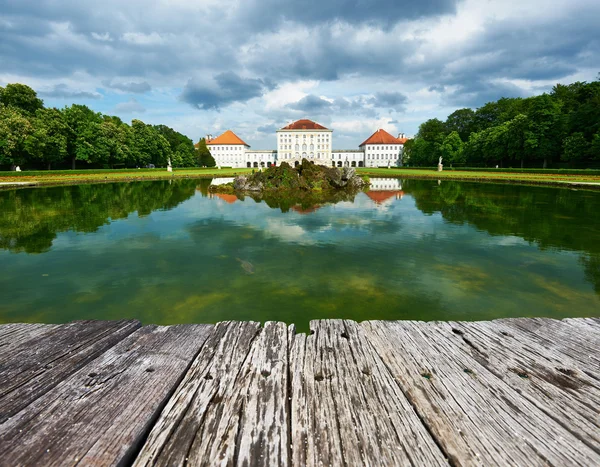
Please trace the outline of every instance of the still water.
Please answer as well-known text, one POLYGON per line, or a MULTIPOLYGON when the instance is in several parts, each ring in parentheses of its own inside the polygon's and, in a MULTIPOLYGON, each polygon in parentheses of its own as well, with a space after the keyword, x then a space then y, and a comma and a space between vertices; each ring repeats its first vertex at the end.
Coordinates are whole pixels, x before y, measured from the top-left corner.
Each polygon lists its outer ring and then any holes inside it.
POLYGON ((600 193, 536 187, 449 182, 374 179, 375 191, 358 194, 354 201, 322 206, 295 206, 285 212, 248 198, 242 201, 230 195, 208 195, 209 179, 70 186, 0 191, 0 323, 15 322, 59 323, 79 319, 107 319, 136 318, 147 324, 207 323, 225 320, 277 320, 295 324, 304 332, 312 318, 454 320, 473 320, 529 316, 555 317, 600 316, 600 193))

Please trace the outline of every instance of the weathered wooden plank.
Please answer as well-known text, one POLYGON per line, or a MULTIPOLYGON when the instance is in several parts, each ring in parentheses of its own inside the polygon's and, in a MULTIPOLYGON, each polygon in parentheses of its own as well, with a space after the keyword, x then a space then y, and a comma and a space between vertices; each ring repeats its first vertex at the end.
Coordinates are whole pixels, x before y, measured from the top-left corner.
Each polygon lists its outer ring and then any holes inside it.
POLYGON ((208 325, 182 325, 166 327, 145 326, 123 340, 0 426, 0 444, 2 448, 2 462, 6 465, 110 465, 130 463, 162 408, 202 346, 212 327, 208 325))
MULTIPOLYGON (((233 464, 242 465, 288 466, 290 459, 290 449, 288 383, 288 343, 287 326, 283 323, 267 322, 253 343, 248 357, 236 382, 237 399, 229 406, 239 406, 239 415, 234 413, 224 422, 225 418, 221 417, 217 433, 224 433, 219 439, 220 444, 228 444, 233 447, 223 459, 233 464)), ((200 444, 200 449, 191 449, 190 464, 200 464, 218 453, 214 447, 200 444)))
POLYGON ((234 423, 227 423, 232 417, 239 420, 242 407, 235 391, 237 378, 242 371, 253 342, 260 333, 260 324, 253 322, 223 322, 217 324, 207 340, 205 345, 162 412, 135 462, 135 466, 150 465, 176 466, 186 464, 192 455, 200 463, 234 463, 235 445, 220 442, 223 436, 230 440, 238 426, 234 423), (230 432, 218 431, 224 424, 230 432))
POLYGON ((499 465, 597 465, 600 461, 600 455, 531 402, 516 392, 512 387, 481 364, 480 360, 486 357, 485 348, 477 351, 482 354, 475 359, 472 354, 473 343, 465 345, 451 330, 436 323, 396 322, 362 322, 368 337, 439 444, 454 464, 499 465))
POLYGON ((293 465, 447 465, 445 457, 433 440, 404 395, 367 340, 362 329, 354 321, 326 320, 311 323, 312 336, 295 336, 291 353, 292 418, 291 423, 293 453, 293 465))
POLYGON ((536 318, 531 319, 525 318, 518 318, 514 319, 503 319, 493 321, 500 326, 507 328, 502 330, 510 335, 519 335, 525 340, 537 341, 546 348, 558 351, 583 364, 596 380, 600 381, 600 352, 598 352, 598 344, 600 337, 600 325, 594 325, 592 319, 568 319, 560 321, 550 319, 536 318))
POLYGON ((496 322, 474 322, 472 323, 439 323, 440 330, 444 329, 449 336, 454 334, 457 344, 466 353, 470 353, 483 366, 543 412, 551 419, 562 426, 593 449, 600 453, 600 389, 596 381, 588 376, 578 362, 553 349, 541 345, 529 335, 524 336, 509 334, 504 331, 505 327, 496 322))
POLYGON ((11 351, 26 342, 37 339, 42 335, 58 325, 46 324, 14 323, 10 323, 8 324, 0 325, 0 362, 6 359, 10 359, 11 351))
POLYGON ((0 359, 0 424, 4 421, 50 390, 67 377, 120 341, 140 327, 139 321, 80 321, 57 326, 43 333, 34 341, 25 341, 12 349, 0 359))

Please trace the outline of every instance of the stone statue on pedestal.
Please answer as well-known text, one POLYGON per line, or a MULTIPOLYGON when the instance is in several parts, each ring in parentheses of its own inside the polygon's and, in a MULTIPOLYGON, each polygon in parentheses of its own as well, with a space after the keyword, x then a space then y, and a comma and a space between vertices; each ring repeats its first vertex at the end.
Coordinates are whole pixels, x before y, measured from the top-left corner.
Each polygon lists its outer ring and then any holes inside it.
POLYGON ((171 160, 172 159, 168 158, 167 165, 167 170, 168 172, 172 172, 172 167, 171 160))
POLYGON ((442 162, 443 158, 440 156, 438 164, 438 169, 437 169, 440 173, 443 169, 443 166, 442 162))

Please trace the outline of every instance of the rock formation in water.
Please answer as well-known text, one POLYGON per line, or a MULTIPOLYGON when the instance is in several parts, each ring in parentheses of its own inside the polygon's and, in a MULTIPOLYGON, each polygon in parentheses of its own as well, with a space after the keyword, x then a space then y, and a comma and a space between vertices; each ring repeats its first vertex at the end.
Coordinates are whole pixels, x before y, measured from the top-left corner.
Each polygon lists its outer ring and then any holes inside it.
POLYGON ((220 185, 211 185, 209 191, 215 193, 225 193, 234 194, 242 200, 246 195, 258 201, 262 200, 272 207, 279 207, 285 212, 292 206, 299 205, 303 207, 342 201, 351 201, 357 193, 368 186, 368 181, 356 175, 355 169, 349 167, 339 168, 320 166, 304 159, 298 167, 293 168, 285 162, 278 166, 269 168, 264 171, 254 173, 248 176, 238 176, 232 183, 220 185))
POLYGON ((343 190, 356 193, 369 184, 362 178, 357 176, 354 168, 346 167, 341 169, 316 165, 305 159, 297 168, 293 168, 285 162, 278 166, 269 168, 264 171, 247 176, 239 176, 230 184, 211 186, 210 191, 222 193, 244 192, 248 193, 271 191, 283 191, 292 190, 326 192, 330 191, 343 190))

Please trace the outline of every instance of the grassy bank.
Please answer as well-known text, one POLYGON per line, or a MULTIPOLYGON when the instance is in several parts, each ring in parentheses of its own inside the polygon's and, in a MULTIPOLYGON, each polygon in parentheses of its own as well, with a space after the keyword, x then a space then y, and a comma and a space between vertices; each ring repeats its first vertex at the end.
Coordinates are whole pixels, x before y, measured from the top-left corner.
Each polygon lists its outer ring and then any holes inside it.
POLYGON ((110 181, 157 180, 176 178, 201 178, 218 176, 223 177, 234 176, 240 174, 250 173, 252 169, 241 168, 237 169, 196 168, 192 169, 175 169, 171 174, 164 169, 126 169, 108 170, 42 171, 22 172, 18 173, 12 172, 0 172, 0 183, 34 183, 42 185, 87 183, 110 181))
POLYGON ((577 184, 588 184, 600 187, 600 175, 595 171, 589 174, 583 174, 579 171, 575 173, 567 173, 557 170, 553 172, 546 170, 542 173, 536 172, 526 172, 502 171, 502 169, 488 170, 445 170, 439 173, 436 169, 370 168, 360 168, 357 173, 377 177, 393 177, 427 179, 434 179, 439 180, 443 179, 452 180, 498 182, 554 185, 577 184))
MULTIPOLYGON (((137 169, 58 171, 52 171, 0 172, 0 185, 10 183, 27 183, 43 185, 88 183, 114 181, 156 180, 174 178, 194 178, 225 177, 251 173, 252 169, 241 168, 237 169, 196 168, 192 169, 175 169, 171 174, 164 169, 137 169)), ((393 177, 427 179, 439 179, 473 181, 535 184, 552 185, 579 184, 590 184, 590 188, 597 186, 600 188, 600 174, 595 170, 588 174, 583 171, 566 172, 562 171, 524 172, 505 171, 501 169, 489 170, 445 170, 439 173, 435 169, 393 168, 360 168, 358 174, 379 177, 393 177)))

